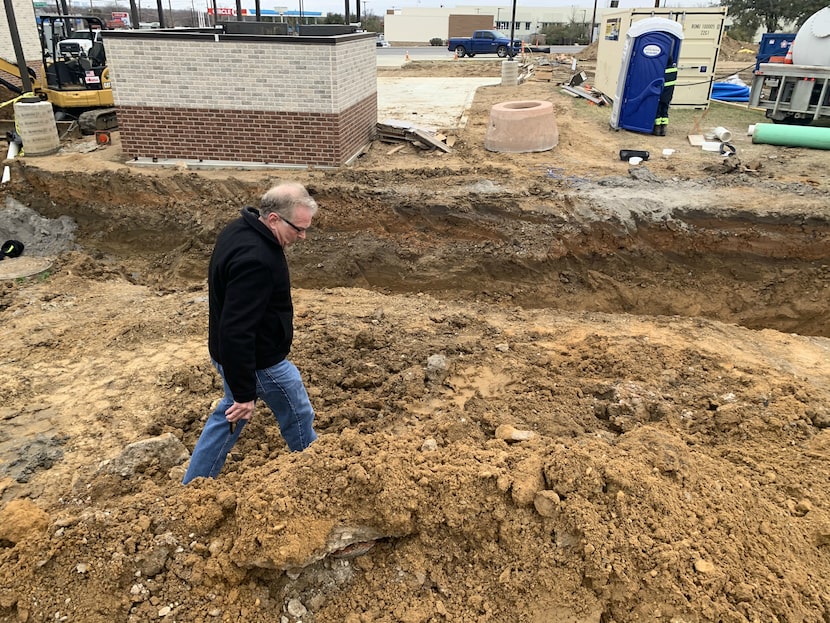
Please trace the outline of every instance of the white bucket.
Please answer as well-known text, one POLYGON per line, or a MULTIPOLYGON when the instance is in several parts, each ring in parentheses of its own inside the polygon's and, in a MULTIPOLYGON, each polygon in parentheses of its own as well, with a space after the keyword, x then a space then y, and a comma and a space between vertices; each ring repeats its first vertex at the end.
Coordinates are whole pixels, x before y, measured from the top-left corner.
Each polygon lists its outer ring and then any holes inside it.
POLYGON ((17 129, 23 143, 23 151, 25 156, 43 156, 56 153, 60 147, 60 142, 54 115, 52 104, 47 101, 28 102, 24 101, 14 102, 14 110, 17 129))

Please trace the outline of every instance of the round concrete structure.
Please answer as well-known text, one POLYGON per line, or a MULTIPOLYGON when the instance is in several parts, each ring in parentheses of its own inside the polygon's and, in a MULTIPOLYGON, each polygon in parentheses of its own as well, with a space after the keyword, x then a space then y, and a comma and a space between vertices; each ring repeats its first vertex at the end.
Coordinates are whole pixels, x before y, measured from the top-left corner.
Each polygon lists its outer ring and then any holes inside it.
POLYGON ((47 101, 34 101, 22 100, 14 103, 13 107, 15 116, 15 122, 23 144, 23 151, 26 156, 44 156, 56 153, 60 147, 60 141, 54 116, 53 105, 47 101))
POLYGON ((559 134, 552 103, 545 101, 514 101, 496 104, 491 109, 489 122, 485 137, 485 148, 490 151, 512 153, 538 152, 550 150, 558 144, 559 134))

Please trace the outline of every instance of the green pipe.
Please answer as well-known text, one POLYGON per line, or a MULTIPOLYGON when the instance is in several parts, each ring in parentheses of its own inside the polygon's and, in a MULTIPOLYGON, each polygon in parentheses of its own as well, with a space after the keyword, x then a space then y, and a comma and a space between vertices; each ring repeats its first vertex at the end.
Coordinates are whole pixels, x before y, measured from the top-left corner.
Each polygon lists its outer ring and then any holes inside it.
POLYGON ((784 124, 760 123, 755 125, 751 142, 756 143, 830 150, 830 128, 790 125, 784 124))

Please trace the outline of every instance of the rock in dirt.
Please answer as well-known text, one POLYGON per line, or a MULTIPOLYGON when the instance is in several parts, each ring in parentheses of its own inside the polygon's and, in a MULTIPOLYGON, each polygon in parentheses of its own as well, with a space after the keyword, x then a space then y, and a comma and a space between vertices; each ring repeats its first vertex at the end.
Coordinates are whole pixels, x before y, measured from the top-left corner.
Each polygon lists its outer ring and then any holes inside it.
POLYGON ((129 445, 116 458, 104 465, 103 472, 120 475, 125 478, 131 477, 155 463, 162 469, 166 470, 185 462, 189 457, 189 453, 183 444, 171 432, 160 436, 139 441, 129 445))
POLYGON ((496 438, 508 441, 525 441, 533 438, 536 434, 532 431, 518 429, 511 425, 507 424, 504 424, 497 427, 495 433, 496 438))
POLYGON ((0 543, 4 542, 15 544, 25 539, 27 535, 45 531, 49 524, 49 517, 47 513, 35 505, 32 501, 24 499, 10 501, 0 513, 0 543))

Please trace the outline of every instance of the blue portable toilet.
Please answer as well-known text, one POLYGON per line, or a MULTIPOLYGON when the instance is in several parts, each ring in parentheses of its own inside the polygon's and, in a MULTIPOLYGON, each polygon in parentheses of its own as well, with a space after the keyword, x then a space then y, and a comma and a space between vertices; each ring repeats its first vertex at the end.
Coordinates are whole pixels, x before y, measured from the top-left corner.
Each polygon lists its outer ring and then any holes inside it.
POLYGON ((611 118, 611 127, 645 133, 652 133, 658 105, 664 82, 665 71, 670 61, 676 62, 679 57, 680 45, 683 38, 682 25, 675 21, 659 17, 651 17, 635 22, 627 31, 620 72, 611 118))

